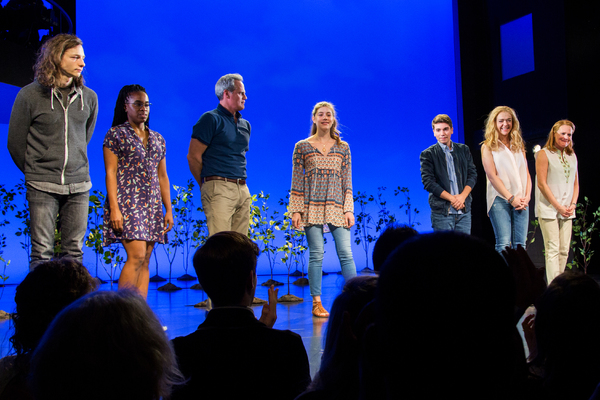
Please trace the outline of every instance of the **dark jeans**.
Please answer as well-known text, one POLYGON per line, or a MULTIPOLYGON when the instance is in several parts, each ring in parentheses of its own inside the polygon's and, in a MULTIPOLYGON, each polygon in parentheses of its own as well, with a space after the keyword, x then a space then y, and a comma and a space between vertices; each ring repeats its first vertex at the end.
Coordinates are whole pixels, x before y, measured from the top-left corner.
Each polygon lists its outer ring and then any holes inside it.
POLYGON ((82 248, 87 227, 89 200, 89 191, 66 195, 55 194, 37 190, 28 186, 26 196, 29 205, 31 240, 31 248, 30 271, 40 264, 53 258, 54 252, 54 241, 57 215, 59 215, 61 231, 61 255, 82 262, 83 255, 82 248))

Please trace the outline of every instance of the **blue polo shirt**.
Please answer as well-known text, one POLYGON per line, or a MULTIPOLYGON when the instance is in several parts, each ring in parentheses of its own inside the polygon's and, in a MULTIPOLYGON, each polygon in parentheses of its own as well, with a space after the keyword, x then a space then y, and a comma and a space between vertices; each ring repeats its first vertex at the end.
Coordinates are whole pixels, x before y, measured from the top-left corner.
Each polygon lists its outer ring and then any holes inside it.
POLYGON ((217 108, 203 114, 193 128, 192 138, 196 139, 208 146, 202 157, 202 166, 201 177, 218 176, 235 179, 247 179, 245 153, 249 150, 249 143, 251 127, 248 121, 242 118, 238 111, 237 116, 238 120, 236 125, 233 115, 219 103, 217 108))

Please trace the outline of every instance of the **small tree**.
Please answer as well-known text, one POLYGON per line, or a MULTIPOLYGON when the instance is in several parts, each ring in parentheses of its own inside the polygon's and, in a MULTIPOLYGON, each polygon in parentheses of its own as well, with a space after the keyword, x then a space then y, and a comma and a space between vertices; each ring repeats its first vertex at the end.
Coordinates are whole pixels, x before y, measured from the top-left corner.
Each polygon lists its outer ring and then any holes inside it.
POLYGON ((95 189, 89 198, 88 215, 88 228, 89 232, 85 240, 85 245, 93 250, 95 257, 95 277, 104 283, 98 276, 98 266, 101 258, 104 254, 103 241, 102 237, 103 233, 103 206, 105 199, 105 195, 101 192, 95 189))
MULTIPOLYGON (((28 259, 28 264, 30 263, 31 243, 30 216, 29 209, 25 199, 21 206, 24 208, 19 208, 16 204, 12 210, 16 210, 15 217, 21 221, 22 226, 17 229, 15 235, 21 239, 20 244, 22 249, 26 251, 28 259)), ((24 199, 26 191, 24 179, 23 181, 22 178, 20 183, 16 185, 16 193, 24 199)))
POLYGON ((408 226, 412 228, 421 224, 420 222, 416 222, 416 218, 420 211, 416 208, 412 208, 412 206, 409 189, 406 187, 402 187, 398 186, 394 191, 394 195, 397 196, 402 193, 405 197, 405 203, 404 203, 398 207, 402 210, 403 208, 405 213, 408 219, 408 226))
POLYGON ((124 258, 120 255, 121 243, 115 242, 108 246, 108 250, 104 251, 103 258, 105 264, 104 268, 108 275, 111 283, 111 289, 113 283, 117 280, 115 274, 118 269, 122 269, 122 266, 124 262, 124 258))
POLYGON ((252 240, 256 242, 261 249, 261 253, 266 255, 268 260, 271 273, 269 280, 260 285, 267 286, 273 285, 280 286, 284 284, 273 279, 274 271, 277 261, 277 255, 282 249, 275 244, 275 232, 280 230, 283 221, 277 219, 279 211, 275 210, 271 212, 268 202, 270 195, 261 192, 257 195, 252 195, 251 215, 249 231, 249 235, 252 240), (260 205, 255 204, 257 200, 261 201, 260 205))
POLYGON ((376 226, 373 218, 368 210, 368 205, 375 201, 375 197, 364 192, 357 191, 357 193, 354 197, 354 203, 357 204, 360 211, 355 218, 355 228, 354 232, 355 240, 354 240, 357 245, 361 245, 365 253, 366 270, 370 270, 369 265, 369 250, 372 242, 376 240, 375 236, 371 235, 371 231, 376 226))
POLYGON ((173 229, 174 236, 172 242, 176 244, 177 248, 180 248, 183 259, 183 266, 185 274, 177 279, 179 280, 193 280, 197 279, 188 273, 190 254, 193 242, 196 243, 194 239, 194 234, 198 234, 193 230, 197 223, 193 215, 194 211, 193 194, 194 183, 192 179, 189 179, 186 187, 172 185, 177 193, 173 201, 173 213, 175 221, 173 229))
POLYGON ((587 273, 587 269, 589 265, 594 252, 591 248, 592 240, 594 234, 598 229, 597 225, 600 219, 600 207, 590 215, 588 215, 588 209, 591 205, 590 200, 584 196, 584 203, 577 204, 576 213, 576 217, 573 221, 573 239, 571 245, 574 255, 572 262, 566 265, 571 269, 576 268, 583 269, 584 273, 587 273))

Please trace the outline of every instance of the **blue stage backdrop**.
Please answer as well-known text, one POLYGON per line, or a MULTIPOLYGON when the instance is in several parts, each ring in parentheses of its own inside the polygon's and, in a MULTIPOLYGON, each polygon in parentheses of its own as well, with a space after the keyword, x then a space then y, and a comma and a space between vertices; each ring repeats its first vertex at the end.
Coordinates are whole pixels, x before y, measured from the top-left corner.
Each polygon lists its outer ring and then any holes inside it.
MULTIPOLYGON (((94 189, 105 191, 102 151, 103 138, 111 124, 116 96, 123 85, 137 83, 146 87, 151 103, 151 126, 166 138, 168 174, 172 185, 185 185, 191 178, 186 158, 192 127, 203 112, 215 108, 218 103, 213 86, 220 75, 235 72, 243 75, 248 97, 243 115, 253 125, 248 156, 249 191, 269 193, 271 208, 278 208, 277 199, 285 197, 291 182, 291 159, 294 143, 308 136, 312 106, 318 101, 326 100, 336 104, 343 137, 351 146, 354 190, 376 195, 378 187, 386 187, 387 206, 403 223, 408 220, 399 207, 405 200, 404 196, 393 196, 393 189, 400 186, 409 188, 412 203, 420 212, 417 219, 419 231, 431 230, 427 197, 420 180, 419 153, 435 142, 430 123, 435 114, 446 113, 456 122, 454 140, 462 142, 462 127, 457 123, 462 116, 458 72, 457 32, 452 0, 407 1, 375 0, 369 2, 349 0, 243 1, 216 2, 187 0, 170 4, 154 0, 122 2, 77 2, 77 34, 83 39, 87 63, 84 74, 88 86, 98 93, 100 108, 96 130, 88 149, 94 189)), ((9 245, 5 254, 12 262, 7 273, 10 282, 19 282, 26 273, 25 254, 13 232, 19 222, 14 220, 6 231, 9 245)), ((21 176, 2 145, 3 184, 13 187, 21 176)), ((324 268, 327 272, 339 270, 332 239, 329 235, 324 268)), ((355 245, 354 254, 358 269, 365 267, 365 251, 355 245)), ((259 262, 259 274, 269 273, 267 260, 262 255, 259 262)), ((178 254, 173 277, 183 274, 182 259, 178 254)), ((94 253, 87 249, 85 264, 93 271, 94 253)), ((168 267, 161 257, 160 275, 167 276, 168 267)), ((0 134, 5 144, 7 125, 2 124, 0 134)), ((196 187, 194 201, 200 206, 199 192, 196 187)), ((376 215, 377 207, 372 203, 369 210, 376 215)), ((286 272, 280 264, 275 272, 286 272)), ((3 86, 2 92, 15 92, 3 86)), ((101 267, 100 276, 107 278, 101 267)))

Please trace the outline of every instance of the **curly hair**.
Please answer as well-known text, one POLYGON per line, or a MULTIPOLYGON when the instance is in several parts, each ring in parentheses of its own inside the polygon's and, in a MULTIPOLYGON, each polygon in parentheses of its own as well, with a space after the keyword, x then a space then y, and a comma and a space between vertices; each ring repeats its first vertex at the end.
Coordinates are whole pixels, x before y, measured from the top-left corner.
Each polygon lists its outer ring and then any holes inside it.
MULTIPOLYGON (((555 123, 549 133, 547 141, 544 147, 548 149, 553 151, 557 151, 556 145, 555 135, 562 126, 568 126, 572 128, 572 133, 576 132, 575 131, 575 127, 574 123, 568 120, 564 119, 559 121, 555 123)), ((573 141, 571 137, 570 143, 564 150, 568 155, 572 155, 574 151, 573 148, 573 141)))
MULTIPOLYGON (((45 42, 40 49, 38 55, 36 63, 34 67, 35 77, 38 83, 46 87, 52 88, 56 86, 60 75, 60 66, 64 53, 71 48, 83 45, 83 42, 77 36, 70 34, 58 34, 45 42)), ((73 79, 75 86, 84 86, 84 80, 82 74, 78 77, 73 79)))
POLYGON ((10 340, 17 356, 17 360, 31 353, 56 315, 64 308, 79 298, 97 289, 97 282, 89 273, 85 267, 75 260, 62 260, 60 261, 50 261, 39 265, 25 277, 23 281, 17 286, 15 296, 16 310, 12 315, 14 327, 14 333, 10 340))
MULTIPOLYGON (((330 135, 336 142, 339 146, 341 143, 341 132, 337 129, 338 121, 337 121, 335 108, 333 104, 325 101, 321 101, 316 104, 313 109, 312 114, 313 119, 320 108, 325 107, 329 108, 332 112, 333 116, 333 120, 332 125, 330 129, 330 135)), ((313 122, 310 135, 311 137, 317 133, 317 125, 313 122)))
MULTIPOLYGON (((114 127, 122 124, 129 120, 128 119, 127 114, 125 110, 125 103, 131 94, 137 92, 141 92, 146 93, 146 89, 140 85, 135 84, 124 86, 120 91, 115 105, 113 121, 111 126, 114 127)), ((145 122, 145 126, 149 128, 149 119, 150 117, 148 112, 148 117, 145 122)))
POLYGON ((484 141, 479 144, 484 144, 493 151, 497 151, 498 147, 498 130, 496 125, 496 121, 499 114, 503 112, 510 114, 512 121, 512 129, 509 135, 510 150, 513 152, 521 151, 525 151, 525 143, 522 137, 520 123, 516 114, 515 110, 507 106, 498 106, 491 111, 485 122, 485 130, 484 141))

